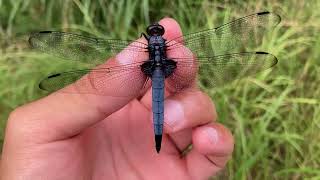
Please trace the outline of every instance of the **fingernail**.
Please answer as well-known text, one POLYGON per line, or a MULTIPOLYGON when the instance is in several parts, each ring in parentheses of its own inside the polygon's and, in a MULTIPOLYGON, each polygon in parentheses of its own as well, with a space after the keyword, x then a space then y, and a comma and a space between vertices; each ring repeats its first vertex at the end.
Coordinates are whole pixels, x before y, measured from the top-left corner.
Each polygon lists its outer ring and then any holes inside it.
POLYGON ((208 137, 213 144, 216 144, 217 143, 219 139, 219 135, 217 130, 211 127, 209 127, 205 129, 205 131, 208 136, 208 137))
POLYGON ((179 128, 179 125, 180 127, 182 123, 184 118, 184 113, 183 108, 179 101, 173 100, 166 100, 164 104, 164 114, 165 124, 167 124, 170 128, 175 129, 179 128))

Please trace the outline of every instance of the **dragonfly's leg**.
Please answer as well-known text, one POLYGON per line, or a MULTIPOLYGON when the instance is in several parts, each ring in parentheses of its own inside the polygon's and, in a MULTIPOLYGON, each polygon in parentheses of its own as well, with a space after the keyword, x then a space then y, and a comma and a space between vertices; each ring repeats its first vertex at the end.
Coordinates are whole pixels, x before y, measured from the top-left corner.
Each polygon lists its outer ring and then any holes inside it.
POLYGON ((150 79, 150 77, 147 77, 144 83, 143 88, 144 89, 145 89, 150 79))
POLYGON ((149 38, 145 33, 141 33, 140 38, 143 36, 146 40, 149 40, 149 38))

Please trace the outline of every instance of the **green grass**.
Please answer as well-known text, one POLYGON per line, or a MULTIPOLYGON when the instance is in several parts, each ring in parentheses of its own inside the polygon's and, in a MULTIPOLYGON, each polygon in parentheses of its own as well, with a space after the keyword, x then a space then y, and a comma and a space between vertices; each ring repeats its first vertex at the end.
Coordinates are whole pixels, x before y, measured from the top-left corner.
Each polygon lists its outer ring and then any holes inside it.
POLYGON ((282 16, 282 24, 272 32, 262 44, 262 48, 278 56, 279 62, 274 69, 220 89, 213 90, 206 89, 215 102, 219 115, 219 120, 232 130, 236 141, 234 154, 226 169, 217 178, 229 179, 320 179, 320 116, 320 52, 320 1, 314 0, 307 1, 291 0, 278 1, 274 0, 254 1, 232 1, 222 2, 182 0, 175 1, 121 0, 107 2, 103 0, 92 1, 88 0, 58 1, 32 0, 0 0, 0 129, 1 143, 3 138, 5 123, 9 113, 16 107, 45 95, 36 88, 39 81, 44 75, 65 64, 52 65, 53 57, 29 51, 24 40, 27 34, 33 31, 70 29, 84 32, 107 38, 136 39, 147 25, 166 16, 174 17, 180 24, 185 33, 216 26, 228 21, 233 18, 240 17, 256 12, 267 10, 276 12, 282 16))

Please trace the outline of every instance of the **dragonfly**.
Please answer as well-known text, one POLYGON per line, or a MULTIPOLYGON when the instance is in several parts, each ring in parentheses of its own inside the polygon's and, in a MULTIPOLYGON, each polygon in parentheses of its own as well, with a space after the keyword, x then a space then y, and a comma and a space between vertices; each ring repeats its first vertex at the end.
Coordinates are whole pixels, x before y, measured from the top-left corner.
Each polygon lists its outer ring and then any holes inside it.
POLYGON ((214 28, 200 31, 169 39, 163 37, 166 29, 158 23, 152 24, 146 28, 146 33, 142 33, 140 39, 133 41, 129 40, 107 39, 86 36, 69 32, 49 31, 42 31, 30 34, 29 41, 30 47, 45 53, 81 64, 87 64, 88 68, 79 69, 51 74, 39 82, 40 89, 51 92, 59 90, 58 92, 92 94, 107 96, 128 96, 139 93, 145 89, 151 79, 153 124, 155 146, 156 152, 160 153, 163 132, 165 88, 172 88, 175 92, 188 91, 192 92, 193 88, 189 88, 197 78, 208 88, 221 86, 240 78, 246 77, 275 66, 278 61, 275 56, 267 52, 253 50, 260 44, 264 34, 273 29, 280 23, 281 19, 279 15, 271 12, 260 12, 251 14, 214 28), (135 59, 130 62, 125 61, 128 56, 116 56, 122 63, 106 66, 106 59, 124 51, 134 55, 128 59, 135 59), (109 84, 110 80, 117 83, 117 89, 109 84), (123 88, 118 87, 130 86, 130 92, 123 88), (141 54, 140 58, 135 58, 134 54, 141 54), (201 77, 207 78, 201 81, 201 77))

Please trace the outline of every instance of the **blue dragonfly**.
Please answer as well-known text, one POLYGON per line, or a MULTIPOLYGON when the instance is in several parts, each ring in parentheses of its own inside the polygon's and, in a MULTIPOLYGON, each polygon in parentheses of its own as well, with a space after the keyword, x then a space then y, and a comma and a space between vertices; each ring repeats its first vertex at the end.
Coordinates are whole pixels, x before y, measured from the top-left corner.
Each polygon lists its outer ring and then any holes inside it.
POLYGON ((40 82, 39 87, 44 90, 51 92, 57 91, 71 93, 95 94, 105 96, 128 96, 142 92, 148 87, 148 82, 152 81, 152 107, 156 152, 160 152, 163 131, 165 86, 170 86, 175 92, 188 91, 195 80, 196 76, 207 78, 200 80, 205 87, 218 87, 237 79, 249 76, 272 67, 278 63, 277 58, 270 53, 251 50, 260 44, 264 34, 280 23, 281 19, 279 15, 269 12, 260 12, 237 19, 215 28, 201 31, 170 39, 166 39, 162 36, 166 31, 164 27, 157 23, 151 24, 142 35, 141 39, 135 41, 95 38, 67 32, 49 31, 43 31, 31 34, 29 42, 32 48, 67 60, 72 60, 77 63, 88 64, 88 68, 51 74, 40 82), (145 59, 105 67, 106 59, 121 51, 127 51, 133 54, 141 53, 145 59), (130 91, 109 86, 108 81, 116 81, 121 86, 131 86, 130 91), (172 56, 173 52, 181 52, 178 57, 172 56), (191 51, 186 51, 187 47, 191 51))

